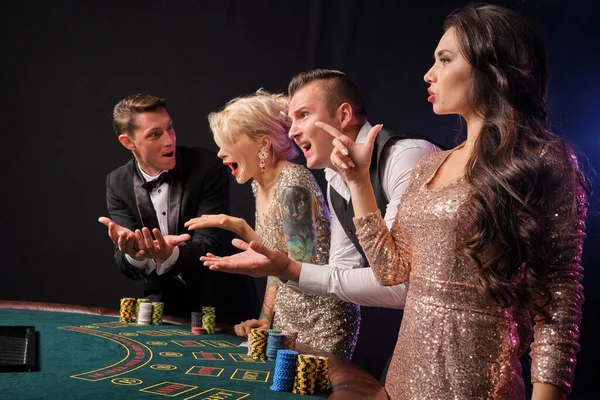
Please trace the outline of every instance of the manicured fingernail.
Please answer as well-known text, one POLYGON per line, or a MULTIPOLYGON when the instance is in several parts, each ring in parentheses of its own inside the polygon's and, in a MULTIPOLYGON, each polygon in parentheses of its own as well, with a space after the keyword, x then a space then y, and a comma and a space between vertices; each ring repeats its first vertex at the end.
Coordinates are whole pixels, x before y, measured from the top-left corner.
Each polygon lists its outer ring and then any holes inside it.
POLYGON ((348 155, 348 150, 346 148, 342 148, 341 151, 342 154, 346 156, 348 155))
POLYGON ((355 164, 351 161, 350 160, 349 165, 354 168, 355 166, 355 164))
POLYGON ((344 163, 341 164, 341 165, 343 169, 347 169, 348 168, 346 164, 344 163))

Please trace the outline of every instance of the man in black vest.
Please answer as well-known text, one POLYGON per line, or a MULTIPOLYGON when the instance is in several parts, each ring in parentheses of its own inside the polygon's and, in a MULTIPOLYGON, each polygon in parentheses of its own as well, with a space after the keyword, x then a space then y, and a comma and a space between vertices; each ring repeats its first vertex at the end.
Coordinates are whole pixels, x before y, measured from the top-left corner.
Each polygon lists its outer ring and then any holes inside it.
MULTIPOLYGON (((358 143, 364 142, 371 125, 367 122, 365 106, 357 86, 342 72, 330 70, 314 70, 301 73, 292 78, 288 88, 290 99, 289 116, 293 122, 289 135, 303 151, 308 167, 312 169, 324 168, 327 182, 327 198, 332 211, 330 259, 328 265, 315 265, 291 261, 281 253, 273 252, 253 242, 252 247, 268 257, 263 257, 250 251, 221 261, 214 269, 258 276, 274 275, 286 280, 299 282, 300 289, 311 294, 330 295, 342 300, 360 304, 362 316, 361 329, 354 359, 374 375, 379 375, 395 344, 401 317, 400 311, 390 309, 402 309, 405 303, 406 286, 383 287, 378 284, 370 268, 358 268, 367 265, 352 222, 353 212, 349 190, 331 163, 330 156, 333 150, 332 137, 326 132, 314 125, 317 120, 332 126, 358 143)), ((400 198, 408 184, 411 171, 423 155, 440 149, 427 141, 413 135, 406 135, 384 129, 378 134, 371 165, 371 176, 378 205, 389 227, 394 220, 400 198)), ((215 263, 209 259, 206 265, 215 263)))
POLYGON ((199 261, 199 257, 207 252, 230 252, 230 236, 224 229, 196 229, 190 237, 183 225, 188 219, 205 214, 229 213, 229 183, 227 170, 213 152, 203 149, 176 146, 176 134, 164 100, 153 96, 137 94, 126 97, 115 106, 113 112, 113 124, 120 143, 133 153, 134 159, 107 175, 106 193, 109 218, 101 217, 99 221, 108 227, 108 235, 115 244, 114 256, 119 269, 129 278, 144 281, 144 297, 165 303, 164 314, 169 315, 189 316, 191 311, 200 310, 202 306, 215 306, 218 322, 235 323, 249 318, 258 306, 255 287, 250 278, 209 271, 199 261))

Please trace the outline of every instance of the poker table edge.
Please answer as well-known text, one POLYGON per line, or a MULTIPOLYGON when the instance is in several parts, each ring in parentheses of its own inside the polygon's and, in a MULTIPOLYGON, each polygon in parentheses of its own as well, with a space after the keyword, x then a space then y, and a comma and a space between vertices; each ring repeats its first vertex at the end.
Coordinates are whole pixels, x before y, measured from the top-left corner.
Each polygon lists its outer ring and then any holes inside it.
MULTIPOLYGON (((298 342, 296 350, 300 353, 329 357, 329 374, 332 390, 328 400, 361 400, 365 399, 380 400, 386 400, 390 398, 384 389, 374 377, 358 366, 337 356, 312 348, 298 342)), ((0 300, 0 309, 31 310, 54 312, 61 312, 118 317, 120 311, 112 309, 99 307, 92 307, 54 303, 0 300)), ((179 325, 190 325, 190 318, 171 316, 163 316, 163 322, 179 325)), ((226 329, 231 333, 231 329, 226 329)))
MULTIPOLYGON (((119 310, 99 307, 92 307, 54 303, 15 301, 0 300, 0 309, 32 310, 54 312, 64 312, 80 314, 87 314, 103 316, 119 317, 119 310)), ((190 318, 171 316, 163 316, 163 322, 179 325, 190 325, 190 318)))

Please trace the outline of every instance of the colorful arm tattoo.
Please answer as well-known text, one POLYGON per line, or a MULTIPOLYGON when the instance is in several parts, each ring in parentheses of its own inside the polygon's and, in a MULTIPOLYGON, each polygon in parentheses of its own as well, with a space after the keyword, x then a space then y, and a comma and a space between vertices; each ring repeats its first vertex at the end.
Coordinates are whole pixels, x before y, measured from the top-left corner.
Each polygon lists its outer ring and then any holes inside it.
POLYGON ((313 262, 316 254, 316 246, 315 207, 312 194, 306 188, 294 186, 284 189, 280 196, 280 206, 282 214, 283 228, 286 244, 288 248, 290 258, 302 262, 313 262))
POLYGON ((274 306, 277 290, 278 285, 274 277, 268 277, 265 293, 263 304, 259 320, 265 320, 269 322, 269 326, 271 326, 274 313, 274 306))

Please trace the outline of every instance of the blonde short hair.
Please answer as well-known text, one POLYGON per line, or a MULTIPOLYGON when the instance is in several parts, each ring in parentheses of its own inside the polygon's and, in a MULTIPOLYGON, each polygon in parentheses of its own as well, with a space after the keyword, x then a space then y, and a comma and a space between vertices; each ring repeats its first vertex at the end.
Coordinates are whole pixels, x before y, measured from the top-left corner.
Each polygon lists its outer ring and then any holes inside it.
POLYGON ((274 158, 278 160, 292 160, 298 155, 298 151, 289 137, 288 133, 292 123, 287 115, 289 101, 286 95, 280 94, 273 94, 260 88, 253 94, 235 98, 228 102, 221 111, 209 113, 208 118, 211 130, 216 140, 227 140, 234 143, 235 136, 244 133, 253 141, 258 141, 263 135, 267 135, 271 140, 274 158))

